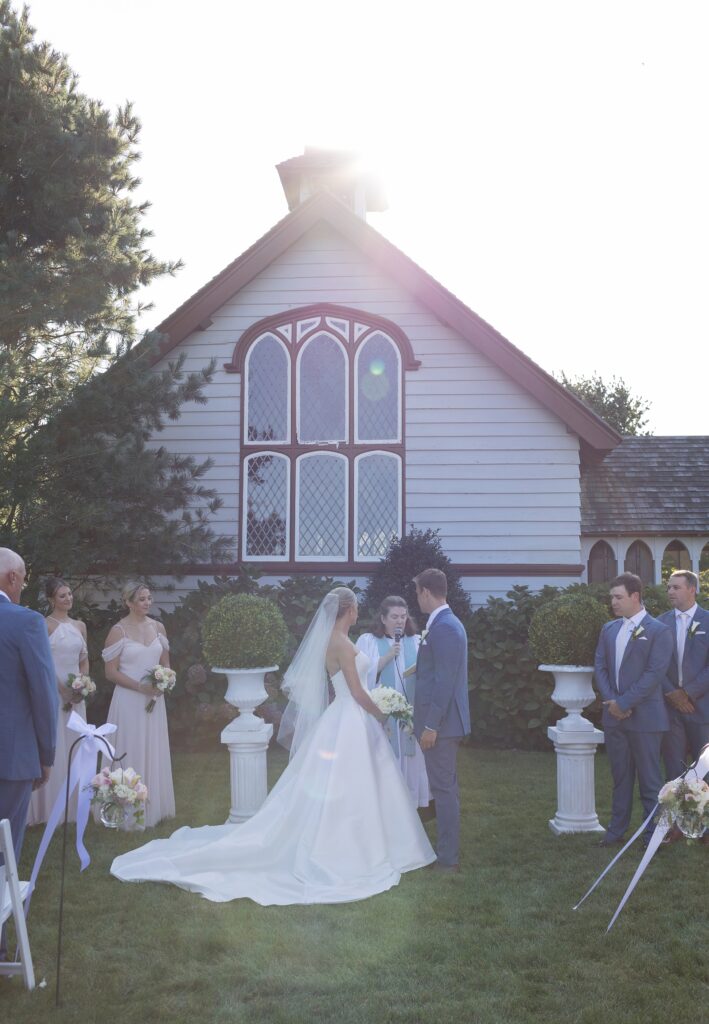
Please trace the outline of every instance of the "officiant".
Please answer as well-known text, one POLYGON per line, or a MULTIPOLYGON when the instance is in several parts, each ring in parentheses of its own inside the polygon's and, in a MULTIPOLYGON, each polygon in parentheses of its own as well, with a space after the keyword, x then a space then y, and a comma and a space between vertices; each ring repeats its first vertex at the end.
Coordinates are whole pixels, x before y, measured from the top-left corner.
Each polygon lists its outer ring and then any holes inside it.
MULTIPOLYGON (((356 643, 357 648, 366 654, 371 662, 367 682, 370 690, 377 686, 389 686, 405 696, 409 703, 413 705, 415 685, 415 669, 421 636, 416 633, 415 625, 410 617, 406 601, 400 596, 390 595, 381 602, 372 630, 360 636, 356 643)), ((417 740, 402 724, 389 720, 390 741, 415 805, 426 808, 431 800, 424 759, 417 740)))

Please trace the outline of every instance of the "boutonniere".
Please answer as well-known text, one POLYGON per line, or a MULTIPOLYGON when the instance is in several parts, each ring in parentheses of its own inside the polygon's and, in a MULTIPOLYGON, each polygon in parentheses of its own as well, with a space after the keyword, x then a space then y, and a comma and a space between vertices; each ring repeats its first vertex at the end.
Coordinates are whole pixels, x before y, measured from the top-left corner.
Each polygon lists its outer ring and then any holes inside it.
POLYGON ((632 640, 636 640, 640 638, 645 631, 643 625, 637 625, 633 631, 630 638, 632 640))
POLYGON ((693 638, 699 629, 700 622, 694 618, 688 629, 688 637, 693 638))
POLYGON ((428 629, 424 629, 421 633, 421 645, 425 645, 427 634, 428 636, 429 631, 428 629))

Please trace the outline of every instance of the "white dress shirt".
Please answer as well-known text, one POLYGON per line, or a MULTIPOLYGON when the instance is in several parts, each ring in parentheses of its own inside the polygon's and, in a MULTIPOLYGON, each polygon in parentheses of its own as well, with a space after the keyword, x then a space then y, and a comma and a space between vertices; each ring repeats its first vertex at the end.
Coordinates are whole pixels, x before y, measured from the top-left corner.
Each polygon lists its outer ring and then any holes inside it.
POLYGON ((618 633, 616 638, 615 661, 616 688, 619 690, 619 677, 620 669, 625 650, 633 632, 640 624, 647 614, 644 607, 631 618, 625 618, 618 633))
POLYGON ((683 612, 675 609, 676 621, 677 654, 678 666, 678 678, 679 686, 682 687, 683 683, 683 674, 682 665, 686 640, 691 623, 697 609, 696 601, 691 608, 683 612))
POLYGON ((426 630, 429 631, 436 616, 445 609, 449 608, 449 604, 445 603, 433 610, 430 614, 428 618, 426 626, 426 630))
POLYGON ((4 591, 0 589, 0 597, 5 598, 8 602, 12 603, 12 602, 9 596, 4 591))

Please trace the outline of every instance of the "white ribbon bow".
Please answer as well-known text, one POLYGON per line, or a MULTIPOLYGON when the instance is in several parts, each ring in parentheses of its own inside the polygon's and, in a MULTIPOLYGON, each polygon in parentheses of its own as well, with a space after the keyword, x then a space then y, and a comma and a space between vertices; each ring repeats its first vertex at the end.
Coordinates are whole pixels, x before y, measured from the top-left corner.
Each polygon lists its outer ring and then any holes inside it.
POLYGON ((80 742, 76 744, 75 754, 71 763, 67 792, 66 778, 57 796, 49 816, 35 860, 30 880, 29 892, 25 907, 27 913, 32 892, 45 855, 57 826, 62 818, 68 800, 78 785, 78 799, 76 833, 76 847, 83 872, 91 860, 82 839, 88 819, 92 795, 90 783, 96 772, 98 754, 115 759, 115 748, 104 738, 116 732, 117 726, 110 723, 97 727, 87 723, 73 710, 67 722, 67 728, 78 734, 80 742))

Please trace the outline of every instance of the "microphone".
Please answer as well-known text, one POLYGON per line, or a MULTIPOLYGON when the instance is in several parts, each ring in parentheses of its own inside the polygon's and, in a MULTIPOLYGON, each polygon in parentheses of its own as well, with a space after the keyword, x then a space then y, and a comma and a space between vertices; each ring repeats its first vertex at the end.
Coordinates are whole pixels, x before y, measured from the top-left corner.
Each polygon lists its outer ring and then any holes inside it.
POLYGON ((394 640, 395 644, 401 643, 400 642, 403 634, 403 630, 399 627, 394 630, 394 640))

